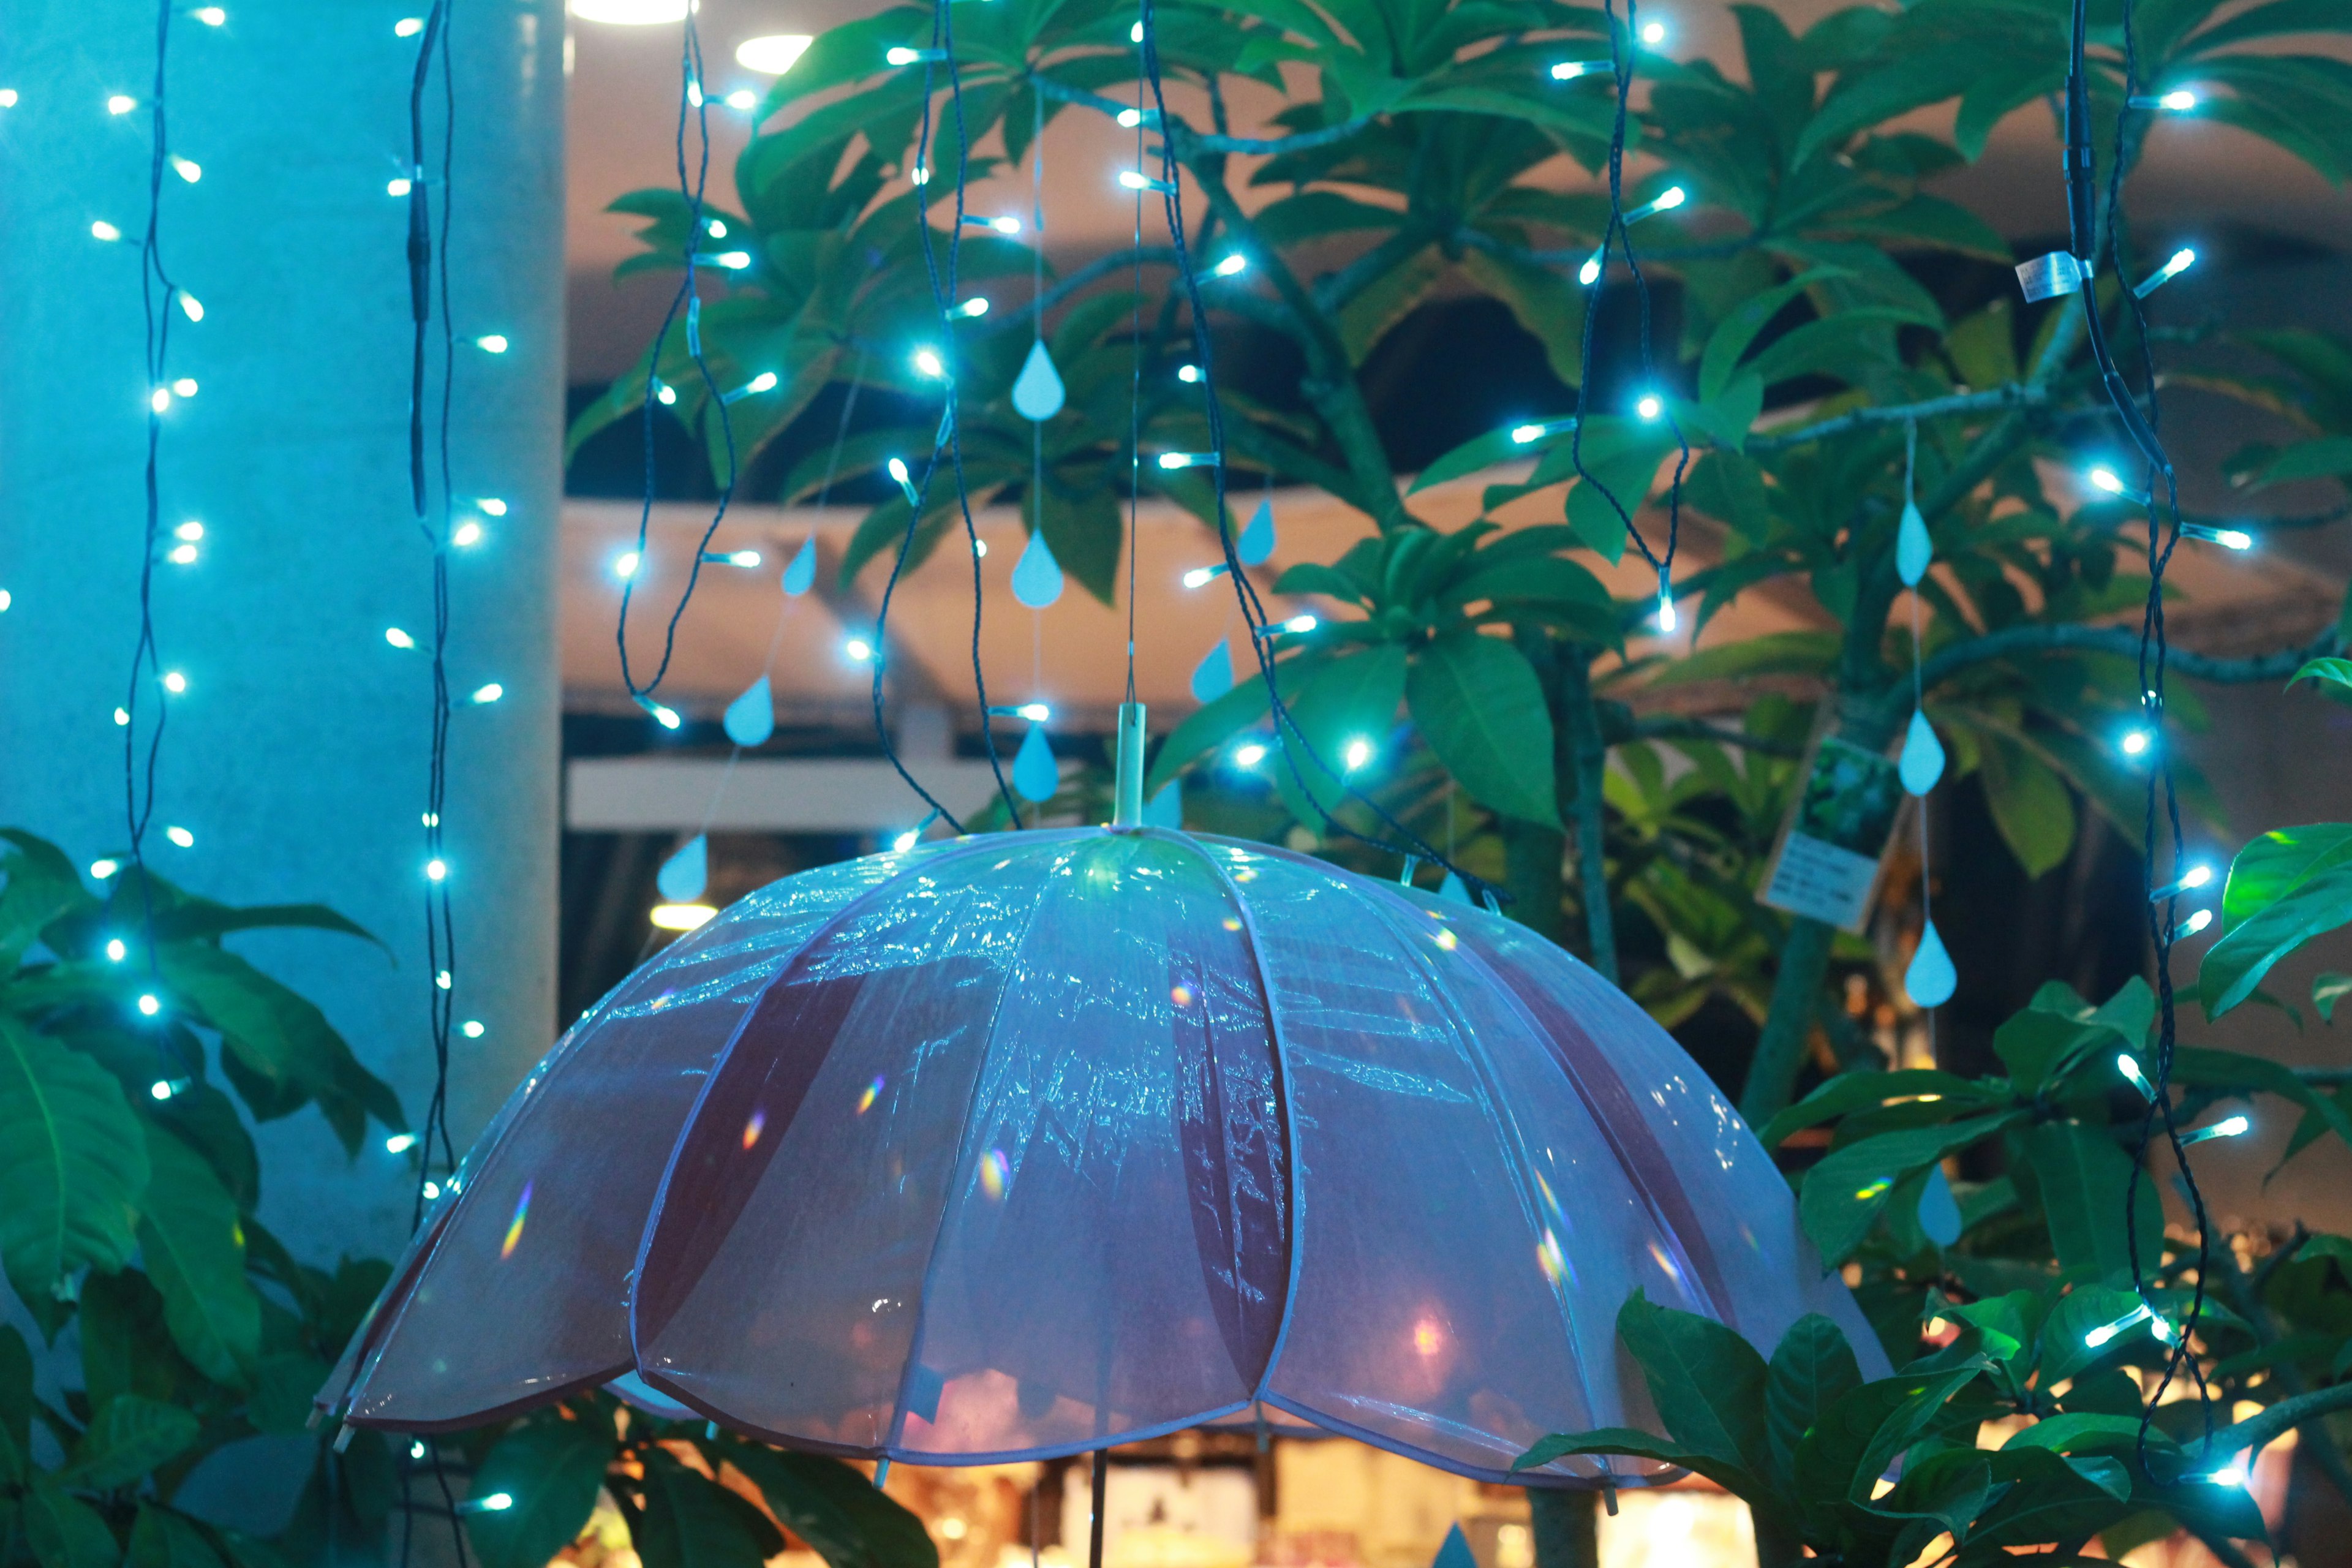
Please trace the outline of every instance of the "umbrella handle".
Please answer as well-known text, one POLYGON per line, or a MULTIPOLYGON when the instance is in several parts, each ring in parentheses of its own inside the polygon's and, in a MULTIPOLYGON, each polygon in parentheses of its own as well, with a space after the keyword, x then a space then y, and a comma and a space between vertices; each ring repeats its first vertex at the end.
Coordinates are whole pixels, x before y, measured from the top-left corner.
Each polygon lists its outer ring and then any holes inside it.
POLYGON ((1132 830, 1143 826, 1143 796, 1146 704, 1130 700, 1119 706, 1115 756, 1116 773, 1114 828, 1132 830))

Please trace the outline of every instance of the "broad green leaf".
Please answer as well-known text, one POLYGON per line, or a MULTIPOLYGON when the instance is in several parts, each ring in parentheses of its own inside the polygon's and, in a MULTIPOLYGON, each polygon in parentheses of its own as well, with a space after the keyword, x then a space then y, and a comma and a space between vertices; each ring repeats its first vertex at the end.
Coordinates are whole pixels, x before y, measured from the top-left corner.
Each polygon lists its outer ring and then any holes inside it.
POLYGON ((1459 263, 1465 278, 1475 286, 1501 301, 1509 310, 1520 326, 1541 343, 1553 375, 1572 389, 1580 382, 1586 303, 1583 291, 1559 271, 1474 248, 1464 250, 1459 263))
POLYGON ((290 1110, 302 1100, 315 1100, 348 1152, 356 1152, 369 1116, 396 1131, 405 1123, 391 1089, 362 1068, 344 1041, 316 1005, 236 955, 204 943, 192 942, 162 948, 159 956, 166 983, 222 1034, 229 1052, 250 1071, 281 1091, 290 1090, 301 1099, 254 1108, 257 1117, 290 1110))
POLYGON ((2048 1388, 2063 1379, 2078 1378, 2088 1369, 2134 1348, 2133 1333, 2141 1336, 2137 1343, 2145 1345, 2147 1331, 2144 1326, 2107 1339, 2095 1346, 2088 1342, 2093 1332, 2127 1315, 2141 1304, 2140 1298, 2130 1289, 2097 1283, 2076 1284, 2053 1306, 2038 1331, 2035 1352, 2040 1384, 2048 1388))
POLYGON ((1393 728, 1403 699, 1408 655, 1401 644, 1384 643, 1328 659, 1286 707, 1298 736, 1284 735, 1289 762, 1268 764, 1279 789, 1296 816, 1311 826, 1334 811, 1345 798, 1346 749, 1356 739, 1369 739, 1377 746, 1393 728), (1307 743, 1303 752, 1295 742, 1301 736, 1307 743))
POLYGON ((196 1441, 200 1429, 196 1416, 184 1409, 126 1393, 116 1397, 96 1411, 59 1477, 61 1482, 100 1492, 130 1485, 184 1452, 196 1441))
POLYGON ((476 1474, 472 1494, 478 1498, 502 1491, 513 1500, 510 1508, 477 1513, 468 1519, 467 1534, 485 1568, 541 1568, 578 1537, 592 1513, 607 1468, 617 1456, 617 1436, 609 1412, 592 1405, 586 1415, 570 1408, 539 1412, 514 1426, 488 1450, 476 1474))
POLYGON ((21 1499, 20 1528, 39 1568, 118 1568, 122 1552, 101 1515, 89 1505, 68 1494, 58 1483, 46 1478, 37 1479, 21 1499))
POLYGON ((1769 1362, 1766 1402, 1768 1430, 1775 1472, 1784 1488, 1792 1481, 1795 1453, 1832 1404, 1861 1385, 1863 1379, 1852 1348, 1832 1320, 1811 1312, 1798 1320, 1784 1335, 1769 1362))
POLYGON ((2322 690, 2331 687, 2341 689, 2342 694, 2352 694, 2352 659, 2330 657, 2307 660, 2288 682, 2290 687, 2306 679, 2312 679, 2322 690))
POLYGON ((1350 365, 1360 365, 1385 335, 1403 320, 1443 279, 1449 268, 1443 254, 1434 245, 1423 247, 1398 261, 1354 295, 1339 312, 1337 326, 1350 365))
POLYGON ((1671 661, 1650 677, 1652 686, 1678 685, 1779 674, 1822 675, 1832 666, 1838 654, 1839 637, 1834 632, 1793 631, 1768 633, 1700 650, 1671 661))
POLYGON ((2200 997, 2209 1017, 2217 1017, 2245 1000, 2276 963, 2312 938, 2352 921, 2352 825, 2325 824, 2275 830, 2251 842, 2234 859, 2221 901, 2226 934, 2205 953, 2199 973, 2200 997))
POLYGON ((163 1299, 171 1337, 193 1365, 218 1383, 241 1386, 260 1348, 261 1303, 247 1276, 237 1206, 202 1158, 170 1132, 150 1123, 146 1137, 151 1172, 139 1235, 143 1263, 163 1299))
POLYGON ((1895 1188, 1914 1173, 2024 1118, 2028 1112, 2012 1110, 1975 1116, 1952 1123, 1910 1129, 1867 1137, 1832 1152, 1805 1173, 1799 1197, 1801 1225, 1831 1268, 1844 1262, 1867 1234, 1895 1188))
POLYGON ((1514 440, 1515 425, 1471 438, 1440 457, 1414 479, 1406 494, 1414 494, 1432 486, 1479 471, 1506 461, 1530 457, 1543 448, 1538 445, 1514 440))
POLYGON ((1771 1473, 1771 1450, 1766 1422, 1767 1363, 1737 1331, 1713 1320, 1650 1302, 1637 1291, 1622 1306, 1616 1321, 1620 1339, 1643 1370, 1651 1397, 1669 1435, 1683 1447, 1759 1476, 1771 1473))
POLYGON ((1700 401, 1711 400, 1727 386, 1756 337, 1784 310, 1816 284, 1830 278, 1846 276, 1843 268, 1831 267, 1808 269, 1788 281, 1742 301, 1721 320, 1708 338, 1696 384, 1700 401))
POLYGON ((2116 1439, 2135 1439, 2139 1426, 2138 1416, 2076 1412, 2044 1417, 2014 1433, 2002 1444, 2002 1447, 2042 1447, 2063 1452, 2079 1444, 2097 1447, 2111 1447, 2116 1439))
POLYGON ((1757 1135, 1768 1149, 1776 1148, 1793 1131, 1892 1100, 1935 1096, 1963 1110, 1999 1101, 1999 1094, 1971 1080, 1934 1069, 1911 1069, 1891 1072, 1864 1069, 1840 1074, 1822 1082, 1803 1100, 1778 1113, 1757 1135))
POLYGON ((0 829, 0 842, 10 847, 0 858, 0 975, 15 971, 24 954, 50 922, 77 910, 96 908, 98 901, 85 890, 77 867, 57 846, 16 829, 0 829))
POLYGON ((1798 1494, 1809 1502, 1866 1501, 1875 1482, 1908 1447, 1933 1427, 1950 1396, 1977 1377, 1988 1363, 1973 1359, 1952 1368, 1895 1376, 1862 1384, 1831 1402, 1799 1445, 1792 1468, 1798 1494))
MULTIPOLYGON (((1241 731, 1263 720, 1270 710, 1266 682, 1258 670, 1244 662, 1237 663, 1235 685, 1181 721, 1159 747, 1147 775, 1144 792, 1150 795, 1209 752, 1218 748, 1241 731)), ((1326 656, 1310 651, 1284 658, 1274 666, 1286 702, 1295 698, 1304 682, 1319 668, 1326 656)))
POLYGON ((1634 1428, 1607 1427, 1575 1435, 1547 1436, 1513 1462, 1514 1470, 1534 1468, 1564 1457, 1620 1455, 1648 1459, 1692 1470, 1759 1508, 1771 1508, 1778 1501, 1766 1480, 1739 1466, 1727 1463, 1709 1452, 1690 1448, 1634 1428))
POLYGON ((922 1521, 877 1489, 866 1477, 835 1458, 730 1442, 720 1452, 757 1486, 778 1521, 823 1556, 831 1568, 939 1568, 939 1552, 922 1521))
POLYGON ((2330 436, 2300 442, 2288 447, 2263 468, 2258 483, 2267 485, 2302 479, 2340 476, 2352 472, 2352 436, 2330 436))
POLYGON ((2347 994, 2352 994, 2352 974, 2331 971, 2323 973, 2314 979, 2312 990, 2312 1001, 2323 1021, 2332 1025, 2335 1006, 2347 994))
POLYGON ((1470 633, 1454 633, 1437 638, 1413 657, 1405 690, 1413 721, 1453 777, 1476 800, 1507 816, 1552 826, 1559 826, 1553 763, 1554 737, 1540 683, 1524 658, 1506 641, 1470 633))
POLYGON ((125 1568, 222 1568, 221 1559, 203 1531, 192 1520, 159 1504, 142 1501, 132 1526, 125 1568))
MULTIPOLYGON (((2028 1130, 2021 1141, 2033 1172, 2059 1265, 2063 1269, 2085 1268, 2102 1281, 2126 1284, 2131 1279, 2130 1244, 2123 1221, 2133 1162, 2106 1132, 2070 1121, 2044 1122, 2028 1130)), ((2142 1175, 2131 1214, 2143 1270, 2151 1270, 2161 1257, 2162 1216, 2153 1178, 2142 1175)))
POLYGON ((632 1524, 632 1541, 646 1568, 759 1568, 782 1544, 772 1525, 746 1500, 686 1466, 662 1447, 644 1449, 643 1511, 632 1524))
POLYGON ((2075 831, 2075 814, 2073 795, 2059 774, 2024 747, 2002 734, 1989 731, 1982 755, 1981 775, 1987 801, 2000 833, 2029 876, 2035 879, 2063 863, 2073 846, 2075 831))
POLYGON ((130 1258, 140 1197, 148 1185, 149 1165, 141 1127, 112 1075, 90 1059, 0 1014, 0 1262, 21 1300, 48 1299, 62 1278, 88 1265, 110 1271, 130 1258))

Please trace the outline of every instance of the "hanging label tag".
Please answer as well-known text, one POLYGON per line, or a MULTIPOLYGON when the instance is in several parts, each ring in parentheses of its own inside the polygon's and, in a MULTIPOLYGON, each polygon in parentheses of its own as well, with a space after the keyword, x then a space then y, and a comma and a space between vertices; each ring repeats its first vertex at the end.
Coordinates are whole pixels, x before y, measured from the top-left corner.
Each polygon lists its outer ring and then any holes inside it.
POLYGON ((1763 904, 1858 933, 1865 924, 1885 858, 1907 796, 1894 761, 1829 735, 1816 739, 1801 769, 1801 787, 1783 825, 1758 898, 1763 904))
POLYGON ((2084 277, 2084 271, 2076 258, 2065 251, 2054 251, 2016 266, 2015 269, 2025 300, 2032 302, 2074 293, 2082 288, 2084 277))

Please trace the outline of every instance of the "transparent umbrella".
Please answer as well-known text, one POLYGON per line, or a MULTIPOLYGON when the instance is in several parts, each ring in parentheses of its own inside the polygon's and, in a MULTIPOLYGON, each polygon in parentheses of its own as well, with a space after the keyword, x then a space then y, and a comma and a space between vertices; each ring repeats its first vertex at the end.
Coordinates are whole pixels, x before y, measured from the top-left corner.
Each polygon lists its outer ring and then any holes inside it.
POLYGON ((1068 1455, 1264 1408, 1485 1480, 1624 1487, 1656 1472, 1642 1460, 1571 1458, 1516 1476, 1511 1462, 1545 1433, 1654 1423, 1645 1393, 1615 1350, 1614 1316, 1630 1291, 1721 1320, 1767 1349, 1805 1311, 1828 1312, 1868 1356, 1874 1337, 1801 1235, 1786 1183, 1702 1072, 1638 1006, 1568 954, 1505 919, 1264 846, 1158 829, 1087 828, 971 837, 796 874, 741 900, 641 968, 570 1030, 511 1098, 452 1181, 320 1403, 354 1425, 415 1432, 463 1426, 616 1379, 740 1431, 803 1449, 943 1465, 1068 1455))

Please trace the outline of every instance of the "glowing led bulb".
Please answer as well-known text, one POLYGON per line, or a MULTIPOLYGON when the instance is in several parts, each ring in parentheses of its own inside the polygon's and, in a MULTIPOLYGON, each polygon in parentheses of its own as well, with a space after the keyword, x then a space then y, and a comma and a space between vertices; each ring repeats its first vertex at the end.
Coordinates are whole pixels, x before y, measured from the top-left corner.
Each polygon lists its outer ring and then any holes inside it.
POLYGON ((19 95, 16 89, 10 88, 0 89, 0 108, 12 108, 16 106, 19 101, 19 95))
POLYGON ((673 405, 677 400, 677 394, 675 389, 669 385, 656 381, 655 384, 656 400, 665 406, 673 405))
POLYGON ((1237 747, 1232 756, 1236 765, 1245 769, 1254 767, 1265 757, 1267 749, 1264 744, 1249 742, 1237 747))
POLYGON ((1597 68, 1592 63, 1580 61, 1570 61, 1555 64, 1550 69, 1550 75, 1554 80, 1565 81, 1575 80, 1597 68))
POLYGON ((2184 1146, 2215 1139, 2241 1136, 2251 1129, 2250 1118, 2241 1114, 2233 1114, 2208 1126, 2181 1134, 2180 1141, 2184 1146))
POLYGON ((1580 285, 1590 287, 1596 283, 1602 272, 1602 258, 1601 253, 1597 253, 1579 267, 1578 279, 1580 285))
POLYGON ((1643 43, 1654 47, 1664 43, 1667 35, 1667 29, 1662 22, 1654 20, 1642 25, 1640 31, 1640 38, 1643 43))
POLYGON ((106 880, 118 873, 121 867, 119 861, 110 858, 94 860, 89 867, 89 873, 95 880, 106 880))
POLYGON ((1678 623, 1677 612, 1673 599, 1669 594, 1662 592, 1659 597, 1655 618, 1657 628, 1663 634, 1671 634, 1676 630, 1678 623))
POLYGON ((104 951, 109 960, 114 962, 122 962, 128 953, 126 944, 119 938, 108 940, 104 951))
POLYGON ((762 557, 759 550, 747 548, 735 551, 726 556, 726 563, 740 568, 749 569, 758 567, 761 563, 762 557))
MULTIPOLYGON (((167 1080, 157 1080, 150 1086, 151 1098, 159 1101, 169 1100, 176 1092, 173 1084, 167 1080)), ((143 1005, 145 999, 142 998, 142 1011, 148 1011, 143 1005)))
POLYGON ((2173 935, 2177 941, 2196 935, 2210 925, 2213 917, 2210 910, 2200 910, 2193 913, 2176 927, 2173 935))
POLYGON ((910 829, 897 836, 892 841, 893 849, 901 854, 911 850, 919 841, 919 836, 918 830, 910 829))
POLYGON ((1342 758, 1345 770, 1351 773, 1359 770, 1367 764, 1374 754, 1374 747, 1369 740, 1360 737, 1349 740, 1344 749, 1342 758))
POLYGON ((166 826, 165 835, 170 842, 176 847, 184 849, 194 847, 194 838, 191 831, 180 826, 166 826))
POLYGON ((1181 580, 1183 586, 1189 589, 1196 589, 1203 586, 1226 572, 1227 567, 1222 563, 1214 565, 1192 569, 1183 574, 1181 580))
POLYGON ((509 347, 509 341, 502 334, 488 334, 475 339, 477 346, 486 353, 502 355, 509 347))
POLYGON ((612 562, 612 569, 615 576, 625 580, 634 577, 641 563, 641 556, 637 551, 624 551, 612 562))
POLYGON ((2118 741, 2119 747, 2126 755, 2137 756, 2145 754, 2153 744, 2153 738, 2147 730, 2134 729, 2125 732, 2118 741))
POLYGON ((151 393, 149 401, 151 408, 158 415, 168 411, 172 401, 172 393, 169 387, 155 387, 151 393))
POLYGON ((1131 26, 1129 36, 1131 43, 1141 44, 1144 39, 1144 29, 1142 22, 1139 20, 1131 26))
POLYGON ((2180 532, 2186 537, 2217 544, 2233 551, 2244 551, 2250 549, 2254 542, 2252 535, 2241 530, 2220 528, 2196 523, 2183 522, 2180 532))
POLYGON ((1315 630, 1319 624, 1318 617, 1311 614, 1300 614, 1282 623, 1281 629, 1293 634, 1304 634, 1315 630))
POLYGON ((751 264, 752 258, 749 252, 741 250, 730 250, 715 254, 710 258, 712 263, 723 268, 733 270, 747 269, 751 264))
POLYGON ((167 552, 167 559, 173 563, 180 565, 193 564, 199 557, 199 549, 194 543, 182 543, 174 546, 167 552))
POLYGON ((190 13, 195 19, 205 25, 216 27, 226 25, 226 12, 220 6, 204 6, 190 13))
POLYGON ((1213 275, 1220 277, 1234 277, 1245 270, 1248 265, 1247 258, 1240 253, 1227 255, 1212 268, 1213 275))
POLYGON ((2158 100, 2159 105, 2166 110, 2177 112, 2184 112, 2194 110, 2199 102, 2198 95, 2191 89, 2176 89, 2163 94, 2158 100))
POLYGON ((1189 384, 1199 383, 1202 379, 1202 374, 1198 366, 1188 363, 1179 367, 1176 373, 1177 378, 1181 382, 1189 384))
POLYGON ((754 37, 738 45, 734 55, 738 62, 746 68, 769 75, 781 75, 786 73, 814 41, 813 36, 785 34, 754 37))
POLYGON ((471 700, 478 706, 497 702, 504 695, 502 684, 491 682, 478 688, 471 695, 471 700))
POLYGON ((142 994, 137 1000, 138 1010, 144 1016, 152 1016, 159 1013, 161 1009, 160 998, 152 994, 142 994))
POLYGON ((202 176, 202 168, 194 161, 173 154, 168 161, 174 171, 185 183, 194 184, 199 182, 202 176))
POLYGON ((1023 228, 1020 218, 1008 216, 1000 216, 987 220, 987 226, 999 235, 1011 236, 1019 234, 1023 228))
POLYGON ((759 95, 748 89, 740 89, 729 92, 723 100, 727 106, 740 111, 748 111, 755 108, 759 101, 759 95))
POLYGON ((1170 182, 1150 177, 1134 170, 1121 170, 1118 174, 1118 183, 1127 189, 1137 191, 1151 191, 1165 195, 1174 193, 1176 187, 1170 182))
POLYGON ((126 94, 113 94, 106 100, 106 108, 110 116, 120 116, 127 114, 137 107, 137 100, 126 94))
POLYGON ((1655 420, 1663 413, 1663 402, 1655 394, 1643 395, 1636 405, 1636 412, 1641 418, 1646 421, 1655 420))
POLYGON ((446 879, 447 868, 445 861, 439 858, 432 858, 425 864, 425 874, 427 879, 434 882, 439 882, 446 879))
POLYGON ((2210 884, 2213 874, 2210 866, 2199 865, 2191 868, 2174 881, 2151 889, 2149 896, 2151 902, 2160 902, 2182 891, 2202 888, 2210 884))
POLYGON ((2135 296, 2144 298, 2159 287, 2193 266, 2198 257, 2194 248, 2183 247, 2173 254, 2163 266, 2134 288, 2135 296))
POLYGON ((90 231, 93 237, 99 240, 110 242, 118 241, 121 237, 121 230, 115 226, 104 220, 94 220, 90 226, 90 231))
POLYGON ((423 31, 424 20, 418 17, 404 17, 395 21, 394 29, 395 37, 403 38, 414 37, 423 31))
POLYGON ((131 721, 131 716, 127 710, 118 706, 113 711, 113 721, 119 727, 127 727, 131 721))
POLYGON ((186 691, 187 684, 184 675, 181 672, 175 670, 166 672, 163 678, 163 684, 167 690, 176 695, 186 691))
POLYGON ((903 66, 916 63, 923 58, 920 50, 905 47, 895 47, 887 50, 885 57, 887 63, 893 66, 903 66))
POLYGON ((1019 706, 1015 710, 1017 716, 1033 722, 1043 723, 1050 721, 1052 714, 1050 706, 1043 702, 1030 702, 1019 706))
POLYGON ((396 177, 386 182, 386 191, 388 195, 396 198, 409 195, 413 188, 413 183, 409 178, 396 177))
POLYGON ((508 514, 508 503, 501 499, 494 497, 485 497, 478 500, 477 503, 480 510, 490 516, 502 517, 508 514))
POLYGON ((204 320, 205 308, 194 295, 180 289, 177 293, 178 301, 185 318, 194 323, 204 320))
POLYGON ((413 637, 401 628, 395 626, 385 628, 384 638, 391 647, 400 649, 413 649, 415 646, 413 637))
POLYGON ((967 318, 977 318, 986 315, 990 309, 990 301, 983 297, 972 297, 955 309, 957 313, 967 318))
POLYGON ((460 1026, 460 1031, 467 1038, 481 1038, 486 1032, 486 1026, 479 1020, 467 1020, 460 1026))
POLYGON ((469 520, 459 524, 453 531, 451 537, 452 543, 459 547, 468 547, 478 542, 483 536, 483 530, 478 522, 469 520))
POLYGON ((852 637, 844 640, 843 648, 845 656, 853 662, 866 662, 873 658, 872 645, 863 637, 852 637))
POLYGON ((2128 1053, 2118 1053, 2116 1059, 2117 1071, 2145 1098, 2151 1100, 2155 1097, 2153 1088, 2137 1060, 2128 1053))

